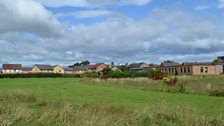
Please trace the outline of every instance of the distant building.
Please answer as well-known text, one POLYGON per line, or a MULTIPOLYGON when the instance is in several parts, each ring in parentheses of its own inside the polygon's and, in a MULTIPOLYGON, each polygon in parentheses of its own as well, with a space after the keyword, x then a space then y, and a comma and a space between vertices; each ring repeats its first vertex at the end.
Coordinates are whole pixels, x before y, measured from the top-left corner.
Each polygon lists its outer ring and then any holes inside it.
POLYGON ((222 65, 214 65, 210 62, 185 62, 187 63, 177 64, 179 63, 172 64, 174 63, 168 64, 161 64, 159 68, 158 66, 156 69, 161 71, 167 74, 172 75, 218 75, 223 73, 223 69, 222 65))
POLYGON ((133 63, 128 65, 129 72, 130 71, 140 71, 138 72, 144 71, 144 68, 149 67, 149 65, 143 62, 141 63, 133 63))
POLYGON ((61 66, 57 65, 53 66, 49 65, 34 65, 33 70, 32 68, 32 73, 57 73, 64 74, 65 72, 63 68, 61 66))
POLYGON ((2 73, 5 74, 9 74, 7 73, 12 74, 22 73, 22 65, 20 64, 3 64, 2 67, 2 73))
POLYGON ((87 72, 88 70, 87 66, 75 66, 71 68, 66 68, 65 71, 66 74, 81 74, 87 72))
POLYGON ((224 56, 219 56, 221 57, 217 57, 217 61, 219 65, 220 64, 224 65, 224 56))
POLYGON ((33 67, 22 67, 22 72, 23 74, 27 74, 32 73, 32 71, 33 67))
POLYGON ((88 65, 86 66, 88 70, 89 71, 93 71, 97 72, 101 71, 106 68, 108 68, 108 66, 103 63, 98 63, 94 65, 88 65))

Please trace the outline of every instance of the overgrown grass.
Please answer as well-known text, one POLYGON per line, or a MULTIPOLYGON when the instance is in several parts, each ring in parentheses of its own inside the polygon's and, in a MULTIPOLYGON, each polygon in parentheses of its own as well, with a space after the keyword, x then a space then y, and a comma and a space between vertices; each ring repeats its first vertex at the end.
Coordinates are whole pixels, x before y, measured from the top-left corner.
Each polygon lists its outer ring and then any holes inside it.
POLYGON ((215 76, 178 76, 178 81, 176 85, 174 86, 169 86, 165 85, 163 81, 157 80, 157 81, 147 78, 133 78, 113 79, 109 79, 106 81, 102 81, 98 79, 92 80, 87 80, 88 82, 86 83, 91 84, 98 84, 100 83, 112 85, 116 85, 122 87, 129 87, 131 86, 135 88, 139 88, 145 90, 157 91, 172 92, 180 92, 181 86, 183 83, 185 87, 183 88, 187 88, 183 91, 186 93, 197 94, 205 94, 209 95, 216 96, 214 93, 218 92, 217 96, 223 96, 224 88, 224 77, 223 75, 217 76, 219 75, 215 76))
POLYGON ((189 76, 177 78, 187 81, 186 92, 190 92, 189 94, 180 92, 176 90, 179 89, 178 85, 173 87, 168 86, 161 81, 156 81, 146 78, 107 79, 107 81, 98 79, 68 78, 63 78, 15 79, 0 79, 0 125, 7 126, 9 125, 24 126, 28 125, 37 126, 41 125, 46 126, 76 126, 74 125, 83 126, 89 125, 98 126, 105 126, 109 125, 120 126, 151 126, 155 125, 166 126, 187 126, 191 125, 206 126, 223 126, 224 101, 224 97, 218 97, 206 95, 208 92, 216 89, 222 90, 223 86, 223 76, 209 76, 205 78, 198 76, 189 76), (176 93, 168 93, 167 91, 172 92, 176 93))
POLYGON ((148 106, 137 110, 132 110, 124 107, 104 106, 105 105, 98 106, 87 104, 79 105, 79 106, 65 102, 59 101, 49 102, 51 101, 46 101, 44 105, 41 103, 44 101, 32 100, 26 99, 32 97, 36 99, 34 95, 32 95, 20 92, 11 93, 7 95, 0 98, 1 102, 0 103, 0 126, 8 126, 13 125, 24 126, 28 125, 37 126, 41 125, 42 126, 156 126, 158 125, 171 126, 224 126, 224 115, 220 112, 219 114, 207 117, 202 116, 195 110, 191 108, 180 105, 175 105, 164 102, 159 102, 156 106, 152 107, 148 106), (8 96, 10 96, 11 100, 8 100, 8 96))

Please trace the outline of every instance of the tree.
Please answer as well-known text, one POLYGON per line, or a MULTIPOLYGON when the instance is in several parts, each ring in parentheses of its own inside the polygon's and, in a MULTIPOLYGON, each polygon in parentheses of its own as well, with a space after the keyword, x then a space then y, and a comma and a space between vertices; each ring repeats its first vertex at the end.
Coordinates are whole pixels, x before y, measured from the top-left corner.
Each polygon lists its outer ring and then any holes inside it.
POLYGON ((114 66, 114 62, 111 62, 111 66, 114 66))
POLYGON ((176 62, 171 60, 167 60, 162 63, 174 63, 176 62))
POLYGON ((122 66, 118 66, 118 67, 122 72, 127 71, 128 71, 128 67, 125 65, 120 65, 122 66))
POLYGON ((214 60, 213 60, 212 64, 215 65, 219 64, 218 60, 216 59, 214 60))
POLYGON ((86 60, 87 61, 82 61, 80 64, 80 66, 86 66, 90 64, 90 61, 86 60))
POLYGON ((87 59, 86 61, 82 61, 81 63, 78 62, 74 64, 69 66, 71 68, 77 66, 86 66, 90 64, 90 63, 87 59))

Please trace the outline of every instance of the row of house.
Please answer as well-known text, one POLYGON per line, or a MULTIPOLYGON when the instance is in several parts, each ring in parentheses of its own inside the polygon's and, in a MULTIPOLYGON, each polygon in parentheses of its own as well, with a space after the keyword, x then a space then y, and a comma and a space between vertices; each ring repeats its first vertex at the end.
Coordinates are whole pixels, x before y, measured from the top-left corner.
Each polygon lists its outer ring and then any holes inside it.
MULTIPOLYGON (((224 56, 217 58, 216 62, 186 62, 182 63, 170 62, 164 62, 158 65, 154 65, 152 64, 150 65, 143 62, 141 63, 135 63, 127 65, 128 70, 131 71, 138 71, 140 72, 154 70, 161 71, 166 74, 173 75, 214 75, 223 74, 224 70, 224 56)), ((103 63, 98 63, 93 65, 80 66, 76 66, 65 68, 62 67, 58 65, 50 66, 52 65, 35 65, 32 67, 24 67, 23 68, 21 64, 3 64, 2 67, 2 71, 0 68, 0 72, 4 74, 7 73, 17 73, 21 74, 34 73, 50 73, 71 74, 81 74, 87 72, 94 72, 92 71, 98 72, 103 70, 104 69, 109 67, 110 66, 103 63)), ((115 66, 111 66, 110 68, 115 71, 120 70, 115 66)))
POLYGON ((216 75, 223 74, 224 72, 224 56, 217 58, 217 63, 211 62, 186 62, 182 63, 168 62, 162 63, 159 65, 149 65, 145 63, 138 63, 130 64, 128 67, 129 70, 134 71, 147 71, 154 70, 161 71, 166 74, 173 75, 216 75))
POLYGON ((69 74, 80 74, 86 72, 90 72, 95 71, 97 72, 102 70, 108 67, 108 66, 102 63, 99 63, 99 64, 83 66, 77 66, 70 68, 64 68, 59 65, 53 65, 55 66, 47 65, 35 65, 32 67, 22 67, 22 65, 20 64, 4 64, 2 65, 2 69, 0 69, 0 72, 4 74, 21 74, 38 73, 52 73, 69 74))
POLYGON ((64 74, 65 72, 63 68, 61 66, 57 65, 52 66, 50 65, 35 65, 32 67, 22 67, 22 65, 20 64, 3 64, 2 66, 1 73, 6 74, 6 73, 13 74, 21 74, 36 73, 57 73, 64 74))

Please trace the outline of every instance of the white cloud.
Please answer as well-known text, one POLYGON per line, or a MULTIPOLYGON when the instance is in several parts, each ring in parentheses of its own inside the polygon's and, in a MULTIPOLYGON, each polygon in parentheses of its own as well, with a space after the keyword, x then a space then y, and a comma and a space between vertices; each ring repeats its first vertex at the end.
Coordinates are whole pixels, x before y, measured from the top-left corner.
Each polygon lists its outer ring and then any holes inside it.
MULTIPOLYGON (((69 28, 62 27, 55 17, 40 4, 31 0, 2 0, 0 3, 1 8, 0 15, 1 20, 0 25, 0 44, 1 48, 0 53, 0 62, 9 62, 13 63, 18 62, 39 63, 68 64, 87 59, 97 62, 109 62, 113 61, 117 62, 134 61, 146 61, 153 62, 171 58, 176 58, 180 60, 197 59, 199 55, 207 59, 216 55, 223 53, 224 43, 224 32, 223 28, 209 17, 207 19, 201 18, 201 15, 197 15, 193 13, 186 12, 179 10, 170 10, 156 9, 152 10, 148 17, 141 20, 136 20, 123 16, 114 16, 104 21, 89 25, 74 25, 69 28), (55 33, 60 34, 61 35, 55 35, 55 33)), ((88 14, 82 14, 86 17, 92 16, 88 14)))
POLYGON ((140 6, 145 5, 151 2, 153 0, 120 0, 120 4, 123 5, 128 5, 133 4, 131 5, 136 5, 140 6))
POLYGON ((62 0, 64 1, 60 0, 35 0, 42 3, 46 6, 55 7, 67 6, 80 7, 96 7, 110 5, 137 5, 139 6, 147 4, 151 2, 151 0, 62 0))
POLYGON ((105 16, 109 16, 114 14, 114 12, 107 10, 82 10, 84 11, 79 11, 72 13, 67 13, 57 14, 58 17, 71 16, 75 17, 76 18, 91 18, 105 16))
POLYGON ((1 0, 0 3, 0 21, 1 19, 0 26, 0 32, 29 32, 34 33, 40 35, 47 35, 52 34, 50 35, 56 34, 59 26, 59 23, 54 16, 48 11, 40 4, 32 0, 1 0))
POLYGON ((219 2, 218 8, 221 8, 219 9, 224 8, 224 0, 218 0, 219 2))
POLYGON ((205 10, 209 8, 209 6, 207 5, 198 5, 195 9, 198 11, 205 10))

